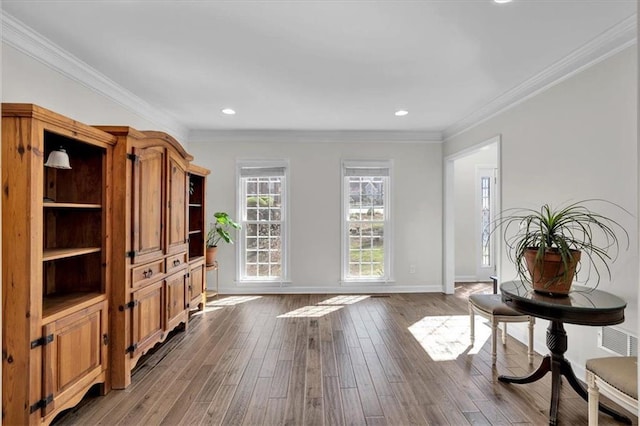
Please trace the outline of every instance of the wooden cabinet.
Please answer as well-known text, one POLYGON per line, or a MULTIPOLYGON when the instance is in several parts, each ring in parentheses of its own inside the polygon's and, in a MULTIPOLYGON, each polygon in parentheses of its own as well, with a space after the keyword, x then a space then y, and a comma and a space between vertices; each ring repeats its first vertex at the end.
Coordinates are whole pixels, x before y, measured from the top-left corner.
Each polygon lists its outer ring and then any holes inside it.
POLYGON ((164 338, 165 325, 164 314, 165 299, 164 294, 164 280, 161 279, 146 286, 142 289, 132 293, 131 311, 132 323, 132 331, 130 344, 126 351, 131 353, 132 357, 137 357, 143 354, 149 349, 153 347, 156 343, 164 338))
POLYGON ((192 158, 175 139, 162 132, 138 131, 129 127, 98 127, 118 139, 114 152, 114 253, 122 254, 113 261, 113 282, 110 301, 113 307, 110 321, 112 338, 111 351, 111 384, 113 388, 125 389, 131 383, 131 371, 143 355, 156 344, 163 341, 171 330, 188 322, 186 293, 188 266, 187 168, 192 158))
POLYGON ((187 304, 186 300, 187 290, 187 269, 182 269, 184 270, 167 277, 165 286, 167 299, 166 308, 166 330, 169 331, 182 323, 186 324, 187 318, 187 304))
POLYGON ((189 277, 188 292, 189 308, 194 309, 203 310, 206 302, 206 283, 205 279, 206 275, 205 270, 205 263, 204 259, 200 259, 189 264, 189 277))
POLYGON ((130 153, 126 153, 131 165, 131 203, 132 207, 131 228, 132 234, 130 258, 132 263, 137 264, 164 256, 164 242, 163 227, 165 216, 165 148, 161 146, 140 146, 132 145, 130 153))
POLYGON ((76 404, 91 386, 102 382, 108 390, 108 296, 111 279, 111 196, 113 148, 117 140, 111 135, 34 105, 26 104, 2 104, 2 155, 3 301, 3 423, 8 424, 47 424, 60 412, 76 404), (70 159, 70 169, 44 167, 49 154, 64 148, 70 159))
POLYGON ((207 229, 207 222, 205 205, 206 193, 206 177, 209 175, 210 171, 202 167, 190 163, 188 170, 188 186, 189 190, 188 207, 188 242, 189 278, 188 293, 189 307, 192 309, 198 308, 200 310, 204 309, 206 298, 205 249, 207 229))
POLYGON ((175 139, 162 132, 140 131, 127 127, 92 127, 31 104, 2 104, 2 152, 3 306, 2 423, 7 424, 48 424, 62 411, 78 403, 91 386, 98 385, 104 393, 112 388, 124 388, 131 382, 131 371, 142 356, 175 328, 187 325, 189 304, 201 305, 204 282, 204 177, 208 171, 196 167, 197 204, 189 191, 192 158, 175 139), (64 148, 70 159, 70 168, 44 166, 50 154, 64 148))
POLYGON ((187 213, 187 162, 176 154, 170 152, 168 160, 168 192, 169 196, 168 207, 167 232, 167 253, 175 253, 182 252, 186 253, 187 247, 188 230, 187 225, 188 218, 187 213))
POLYGON ((108 356, 107 346, 109 339, 108 335, 107 302, 103 301, 44 325, 43 336, 51 336, 51 342, 44 347, 43 381, 44 395, 52 395, 52 402, 43 407, 42 411, 45 416, 76 404, 88 386, 96 381, 104 381, 104 374, 108 356))

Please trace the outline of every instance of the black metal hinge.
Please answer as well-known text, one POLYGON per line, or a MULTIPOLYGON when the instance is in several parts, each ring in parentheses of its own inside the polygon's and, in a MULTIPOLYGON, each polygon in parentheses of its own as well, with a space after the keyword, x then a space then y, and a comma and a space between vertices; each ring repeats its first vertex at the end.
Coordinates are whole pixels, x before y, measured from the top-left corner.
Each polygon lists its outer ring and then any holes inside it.
POLYGON ((137 348, 138 347, 137 343, 134 343, 126 349, 125 353, 130 353, 134 352, 137 348))
POLYGON ((45 407, 51 403, 53 402, 53 394, 51 394, 46 397, 38 401, 32 405, 30 407, 30 413, 34 413, 36 411, 45 407))
POLYGON ((128 257, 132 259, 135 257, 136 253, 135 251, 129 251, 125 253, 125 257, 128 257))
POLYGON ((54 336, 55 335, 51 334, 50 335, 42 337, 31 342, 30 345, 31 349, 33 349, 39 346, 44 346, 54 341, 54 336))
POLYGON ((134 162, 138 162, 139 160, 139 156, 136 155, 131 153, 127 153, 127 159, 128 159, 134 162))
POLYGON ((130 309, 136 306, 137 306, 138 302, 137 300, 133 300, 124 305, 120 305, 118 309, 120 310, 118 311, 123 311, 127 309, 130 309))

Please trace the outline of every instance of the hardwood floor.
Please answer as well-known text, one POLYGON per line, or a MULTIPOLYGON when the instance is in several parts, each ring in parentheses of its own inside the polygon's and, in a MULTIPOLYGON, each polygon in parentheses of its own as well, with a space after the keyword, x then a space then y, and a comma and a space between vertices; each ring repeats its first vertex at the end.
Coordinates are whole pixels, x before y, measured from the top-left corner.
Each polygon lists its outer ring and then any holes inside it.
MULTIPOLYGON (((527 362, 526 347, 510 337, 506 348, 499 345, 497 366, 492 370, 490 358, 490 342, 477 335, 475 348, 469 347, 467 301, 468 293, 488 289, 488 284, 458 286, 455 297, 438 294, 409 294, 375 295, 363 298, 328 295, 243 296, 223 297, 210 301, 205 312, 195 315, 186 332, 178 333, 145 358, 134 374, 132 385, 125 391, 111 391, 106 397, 88 397, 80 405, 57 420, 56 424, 163 425, 196 424, 249 425, 382 425, 548 424, 550 377, 528 385, 507 385, 496 381, 499 374, 521 375, 531 370, 527 362)), ((587 404, 566 384, 562 389, 559 422, 563 425, 587 425, 587 404)), ((618 424, 612 419, 601 414, 600 425, 618 424)), ((477 330, 489 332, 489 326, 480 325, 477 330)), ((534 367, 542 358, 537 354, 534 367)))

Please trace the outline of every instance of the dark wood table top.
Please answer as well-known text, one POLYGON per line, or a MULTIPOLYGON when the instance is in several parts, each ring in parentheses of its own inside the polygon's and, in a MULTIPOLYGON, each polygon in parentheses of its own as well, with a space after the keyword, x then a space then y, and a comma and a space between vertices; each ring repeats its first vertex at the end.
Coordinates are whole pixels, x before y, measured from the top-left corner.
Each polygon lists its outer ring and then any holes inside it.
POLYGON ((601 326, 619 324, 624 321, 624 310, 627 304, 624 300, 610 293, 587 287, 573 285, 570 293, 566 296, 552 296, 535 292, 530 286, 518 281, 509 281, 501 284, 502 300, 509 306, 516 310, 525 314, 553 321, 559 321, 565 323, 594 326, 601 326))

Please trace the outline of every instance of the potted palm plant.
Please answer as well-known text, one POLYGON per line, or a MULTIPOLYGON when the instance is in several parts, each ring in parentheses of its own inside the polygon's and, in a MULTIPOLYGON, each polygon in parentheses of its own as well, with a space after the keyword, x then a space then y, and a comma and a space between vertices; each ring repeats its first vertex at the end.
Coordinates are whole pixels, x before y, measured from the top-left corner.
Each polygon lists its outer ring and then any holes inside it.
POLYGON ((206 265, 213 265, 215 262, 217 254, 218 244, 222 242, 233 244, 233 240, 231 232, 241 228, 239 224, 232 220, 226 212, 215 212, 214 217, 215 221, 210 226, 206 240, 206 265))
POLYGON ((501 213, 494 222, 494 230, 502 228, 502 235, 506 244, 508 257, 515 264, 518 275, 522 281, 531 285, 535 291, 555 295, 568 295, 574 278, 580 270, 581 261, 589 260, 586 282, 594 274, 596 288, 604 272, 611 278, 610 264, 617 258, 622 242, 629 248, 629 236, 626 230, 616 221, 592 210, 588 206, 596 202, 606 203, 628 213, 625 209, 614 203, 602 200, 591 199, 568 204, 559 208, 552 208, 549 204, 545 204, 538 210, 524 208, 508 209, 501 213))

